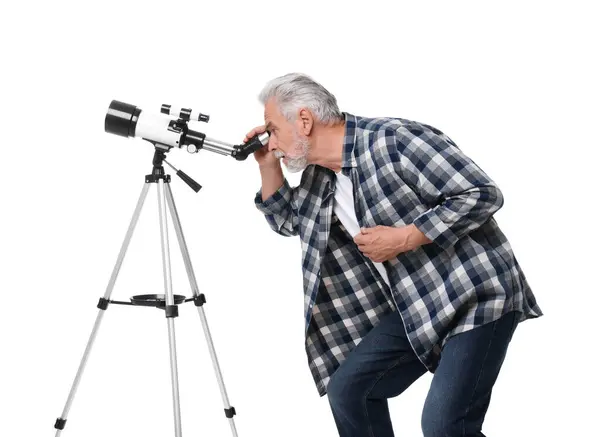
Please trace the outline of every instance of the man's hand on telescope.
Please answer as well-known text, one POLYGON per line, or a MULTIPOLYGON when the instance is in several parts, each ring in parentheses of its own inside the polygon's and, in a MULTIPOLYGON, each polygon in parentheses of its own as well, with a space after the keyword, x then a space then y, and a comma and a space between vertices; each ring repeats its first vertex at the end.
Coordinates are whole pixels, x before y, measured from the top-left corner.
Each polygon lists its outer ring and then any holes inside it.
MULTIPOLYGON (((268 143, 260 149, 253 153, 254 157, 258 163, 260 167, 276 167, 279 163, 279 159, 275 157, 274 153, 270 152, 268 149, 268 143)), ((246 134, 246 136, 243 141, 243 144, 247 142, 256 135, 266 132, 266 125, 260 126, 256 127, 246 134)))

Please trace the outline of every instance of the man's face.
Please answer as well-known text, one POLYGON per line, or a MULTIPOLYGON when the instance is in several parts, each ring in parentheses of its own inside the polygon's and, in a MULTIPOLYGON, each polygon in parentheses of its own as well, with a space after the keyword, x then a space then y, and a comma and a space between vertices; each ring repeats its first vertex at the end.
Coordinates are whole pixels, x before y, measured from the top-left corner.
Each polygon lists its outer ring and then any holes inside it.
POLYGON ((309 148, 309 139, 300 132, 301 121, 289 122, 281 113, 274 100, 272 99, 266 103, 264 113, 266 128, 270 135, 268 146, 269 150, 274 152, 278 157, 283 157, 283 161, 290 172, 298 172, 304 170, 308 164, 307 159, 309 148))

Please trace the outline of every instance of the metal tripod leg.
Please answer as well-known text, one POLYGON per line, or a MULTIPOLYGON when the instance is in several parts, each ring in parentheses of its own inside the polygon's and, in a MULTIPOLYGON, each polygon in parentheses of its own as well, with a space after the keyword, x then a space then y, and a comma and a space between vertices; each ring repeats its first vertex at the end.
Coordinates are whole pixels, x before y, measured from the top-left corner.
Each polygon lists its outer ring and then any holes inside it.
POLYGON ((167 220, 166 205, 166 197, 165 186, 170 194, 169 184, 160 179, 158 182, 158 197, 160 221, 161 233, 161 241, 163 265, 166 306, 166 314, 168 326, 170 357, 171 376, 173 400, 173 407, 175 422, 175 433, 176 437, 182 437, 181 423, 179 392, 177 362, 175 335, 174 318, 177 314, 177 306, 174 305, 174 299, 172 290, 171 271, 169 248, 167 220))
POLYGON ((137 223, 147 195, 149 187, 147 182, 143 188, 136 207, 126 235, 124 240, 104 296, 98 304, 99 311, 77 372, 61 416, 57 420, 55 424, 57 431, 55 435, 59 437, 66 423, 68 414, 89 356, 103 317, 105 311, 108 305, 108 301, 112 293, 115 283, 137 223))
POLYGON ((181 225, 170 186, 166 184, 166 193, 175 231, 177 235, 185 266, 193 293, 200 317, 209 349, 214 369, 219 385, 225 409, 225 413, 230 425, 233 437, 237 437, 237 433, 233 417, 235 414, 235 409, 230 406, 226 390, 218 361, 203 307, 204 300, 204 296, 199 293, 197 283, 181 225))

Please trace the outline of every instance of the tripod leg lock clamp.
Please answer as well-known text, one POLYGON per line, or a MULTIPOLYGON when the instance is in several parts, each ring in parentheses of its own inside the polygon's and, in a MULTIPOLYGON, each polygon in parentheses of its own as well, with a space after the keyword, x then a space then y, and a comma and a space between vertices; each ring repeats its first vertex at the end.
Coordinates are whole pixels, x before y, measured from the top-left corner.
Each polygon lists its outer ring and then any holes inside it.
POLYGON ((56 430, 63 430, 65 426, 66 422, 66 419, 59 418, 58 417, 54 426, 56 430))
POLYGON ((178 317, 178 306, 176 305, 167 305, 165 308, 166 317, 169 318, 174 317, 178 317))
POLYGON ((236 413, 235 408, 233 407, 228 408, 230 409, 225 409, 225 414, 227 418, 232 418, 236 413))
POLYGON ((206 299, 204 295, 205 294, 199 294, 194 298, 194 302, 195 306, 202 306, 205 302, 206 304, 206 299))
POLYGON ((106 310, 108 308, 109 300, 108 300, 104 298, 100 298, 98 303, 96 307, 102 310, 106 310))

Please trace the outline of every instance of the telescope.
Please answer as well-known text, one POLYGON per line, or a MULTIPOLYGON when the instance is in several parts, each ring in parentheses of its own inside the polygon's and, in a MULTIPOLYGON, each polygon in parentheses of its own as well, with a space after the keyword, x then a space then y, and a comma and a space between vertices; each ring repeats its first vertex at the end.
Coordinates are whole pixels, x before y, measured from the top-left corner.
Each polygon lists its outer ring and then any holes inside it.
POLYGON ((196 153, 203 149, 232 157, 239 161, 244 160, 252 153, 258 150, 268 143, 269 136, 267 132, 256 135, 244 144, 234 145, 206 137, 204 133, 190 129, 188 125, 189 120, 204 122, 209 122, 209 116, 192 110, 188 108, 175 108, 164 103, 161 107, 161 114, 148 113, 133 105, 113 100, 109 106, 105 119, 105 132, 125 137, 141 138, 150 142, 157 147, 168 151, 172 148, 186 148, 189 153, 196 153))

